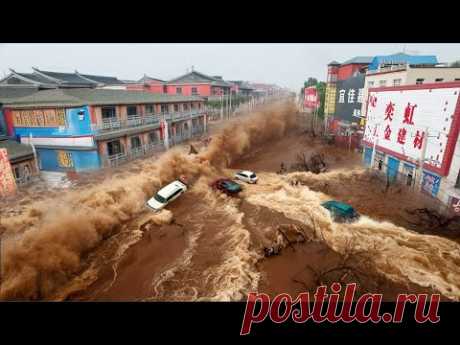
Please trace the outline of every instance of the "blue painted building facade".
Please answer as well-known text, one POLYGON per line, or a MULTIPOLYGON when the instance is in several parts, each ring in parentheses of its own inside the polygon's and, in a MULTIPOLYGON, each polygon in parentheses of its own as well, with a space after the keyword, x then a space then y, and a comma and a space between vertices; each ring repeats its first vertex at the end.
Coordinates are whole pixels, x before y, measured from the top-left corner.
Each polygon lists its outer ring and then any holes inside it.
POLYGON ((36 150, 40 170, 60 172, 75 173, 99 169, 103 167, 116 165, 124 161, 151 153, 164 147, 161 122, 167 122, 174 142, 179 142, 203 130, 206 119, 204 99, 196 96, 164 95, 135 91, 92 89, 59 89, 40 91, 32 95, 16 99, 4 105, 5 121, 8 135, 25 144, 33 144, 36 150))
MULTIPOLYGON (((64 117, 62 121, 62 125, 50 125, 49 127, 44 119, 40 125, 35 127, 28 126, 14 125, 10 126, 10 131, 9 135, 16 137, 20 142, 29 143, 31 139, 36 148, 38 163, 41 170, 67 172, 67 171, 80 172, 97 169, 101 166, 96 144, 94 140, 94 132, 91 127, 91 118, 89 106, 62 109, 64 117)), ((21 116, 20 110, 16 112, 12 111, 11 115, 12 119, 12 123, 15 123, 14 116, 21 116)), ((23 118, 24 122, 29 121, 23 118)))

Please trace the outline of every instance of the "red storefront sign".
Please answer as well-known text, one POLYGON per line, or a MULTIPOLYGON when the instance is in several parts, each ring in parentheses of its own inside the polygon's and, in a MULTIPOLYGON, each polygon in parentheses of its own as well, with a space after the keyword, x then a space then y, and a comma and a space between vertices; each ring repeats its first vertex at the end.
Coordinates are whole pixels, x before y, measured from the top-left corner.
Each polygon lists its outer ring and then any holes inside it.
POLYGON ((319 99, 316 87, 312 86, 313 87, 309 87, 305 88, 304 93, 304 106, 307 108, 316 109, 319 105, 319 99))

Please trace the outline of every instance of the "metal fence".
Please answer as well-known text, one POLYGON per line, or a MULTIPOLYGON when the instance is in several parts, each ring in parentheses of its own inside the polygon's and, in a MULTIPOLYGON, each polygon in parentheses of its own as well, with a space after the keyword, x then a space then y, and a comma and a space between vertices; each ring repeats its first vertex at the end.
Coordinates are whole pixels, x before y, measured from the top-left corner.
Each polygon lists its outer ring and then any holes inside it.
MULTIPOLYGON (((165 143, 163 140, 157 142, 148 144, 134 148, 133 148, 127 152, 124 152, 109 156, 102 157, 102 163, 104 167, 109 168, 113 168, 134 160, 138 158, 142 158, 150 156, 162 152, 166 151, 165 143)), ((183 131, 174 136, 169 137, 169 147, 177 145, 187 140, 198 137, 204 134, 204 126, 194 126, 191 130, 187 131, 183 131)))
POLYGON ((127 152, 124 152, 110 156, 106 156, 102 159, 104 167, 116 167, 123 164, 133 160, 137 158, 144 157, 160 152, 164 151, 165 148, 163 142, 154 143, 145 145, 138 147, 132 149, 127 152))
POLYGON ((109 118, 103 119, 101 124, 95 124, 91 126, 92 130, 95 132, 103 132, 117 130, 125 128, 129 128, 142 126, 149 125, 159 125, 162 118, 166 119, 165 120, 173 122, 191 118, 199 117, 206 113, 206 109, 191 109, 193 110, 182 112, 168 112, 155 114, 135 115, 130 115, 127 119, 123 120, 118 118, 109 118))

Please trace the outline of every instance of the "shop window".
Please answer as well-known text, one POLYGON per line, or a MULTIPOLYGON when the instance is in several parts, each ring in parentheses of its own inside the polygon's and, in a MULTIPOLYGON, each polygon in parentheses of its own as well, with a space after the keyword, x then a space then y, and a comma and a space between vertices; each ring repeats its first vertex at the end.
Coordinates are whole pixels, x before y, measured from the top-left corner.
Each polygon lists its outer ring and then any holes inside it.
POLYGON ((136 149, 141 147, 141 141, 139 136, 133 136, 135 137, 131 137, 131 149, 136 149))
POLYGON ((417 79, 416 80, 416 84, 419 85, 423 84, 424 80, 424 78, 419 78, 417 79))
POLYGON ((122 153, 122 148, 121 144, 119 140, 115 140, 107 143, 107 151, 109 156, 117 155, 122 153))
POLYGON ((156 132, 150 132, 149 135, 149 140, 151 144, 156 144, 158 141, 158 137, 156 132))
POLYGON ((109 106, 111 107, 102 107, 101 109, 102 119, 105 120, 112 120, 116 119, 116 108, 113 106, 109 106))
POLYGON ((152 105, 146 105, 145 108, 145 112, 148 114, 153 114, 154 112, 154 106, 152 105))
POLYGON ((138 115, 137 112, 137 107, 135 106, 127 106, 127 114, 128 118, 134 117, 138 115))

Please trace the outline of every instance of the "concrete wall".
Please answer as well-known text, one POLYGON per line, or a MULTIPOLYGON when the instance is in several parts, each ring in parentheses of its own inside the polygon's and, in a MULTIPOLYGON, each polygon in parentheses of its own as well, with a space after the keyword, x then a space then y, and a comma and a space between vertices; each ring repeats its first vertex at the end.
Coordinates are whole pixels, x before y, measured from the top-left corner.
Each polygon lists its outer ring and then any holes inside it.
POLYGON ((401 79, 401 85, 406 85, 407 73, 404 69, 404 71, 390 72, 386 73, 372 74, 366 74, 363 93, 364 94, 363 101, 361 109, 361 114, 366 115, 366 107, 368 99, 369 82, 375 83, 370 87, 374 88, 379 87, 380 80, 386 81, 386 86, 388 87, 393 86, 393 82, 397 79, 401 79))
POLYGON ((424 79, 423 84, 435 83, 437 78, 442 78, 444 82, 455 81, 455 79, 460 80, 460 68, 446 68, 440 67, 442 68, 409 68, 407 73, 406 82, 407 85, 416 84, 416 79, 420 78, 424 79))

